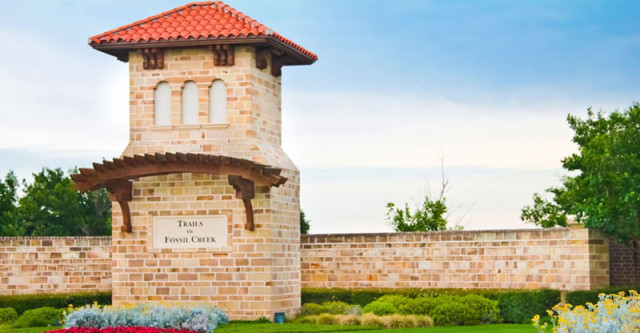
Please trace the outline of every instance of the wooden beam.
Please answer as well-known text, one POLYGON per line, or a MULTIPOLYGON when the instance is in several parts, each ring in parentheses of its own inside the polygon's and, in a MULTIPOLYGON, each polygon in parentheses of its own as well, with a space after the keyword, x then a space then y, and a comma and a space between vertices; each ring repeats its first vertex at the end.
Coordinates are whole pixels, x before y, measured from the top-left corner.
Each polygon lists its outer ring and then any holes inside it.
POLYGON ((272 75, 277 77, 281 76, 282 72, 282 68, 284 64, 282 55, 274 55, 276 54, 272 55, 271 66, 271 73, 272 75))
POLYGON ((255 185, 253 181, 243 178, 239 176, 230 175, 228 176, 229 184, 233 186, 236 191, 236 198, 242 199, 245 209, 246 218, 245 229, 251 231, 255 231, 255 226, 252 206, 251 199, 255 197, 255 185))
POLYGON ((129 203, 132 199, 132 179, 149 176, 177 173, 198 173, 228 175, 229 183, 236 189, 236 197, 242 200, 245 208, 247 222, 244 227, 248 230, 255 230, 254 218, 251 199, 255 197, 255 184, 278 187, 286 182, 287 178, 280 175, 282 170, 248 160, 225 156, 189 153, 157 153, 151 154, 128 156, 100 163, 94 163, 94 169, 81 168, 79 174, 71 175, 77 189, 82 192, 106 188, 109 192, 112 201, 117 201, 121 208, 124 222, 123 231, 132 233, 131 218, 129 203))
POLYGON ((123 219, 123 224, 122 231, 130 233, 132 232, 131 216, 129 207, 128 202, 132 200, 132 182, 124 180, 119 180, 115 181, 112 181, 105 184, 105 187, 110 194, 111 201, 117 201, 121 208, 123 219))
POLYGON ((267 59, 270 54, 271 54, 271 50, 269 48, 265 48, 259 49, 256 48, 256 68, 260 69, 264 69, 267 68, 268 63, 267 59))
POLYGON ((164 49, 156 47, 151 48, 145 48, 139 49, 139 53, 140 53, 143 59, 143 68, 148 70, 151 69, 164 69, 164 49))
POLYGON ((213 54, 214 58, 214 66, 233 66, 235 61, 235 49, 233 45, 227 44, 217 44, 209 46, 209 47, 213 54))

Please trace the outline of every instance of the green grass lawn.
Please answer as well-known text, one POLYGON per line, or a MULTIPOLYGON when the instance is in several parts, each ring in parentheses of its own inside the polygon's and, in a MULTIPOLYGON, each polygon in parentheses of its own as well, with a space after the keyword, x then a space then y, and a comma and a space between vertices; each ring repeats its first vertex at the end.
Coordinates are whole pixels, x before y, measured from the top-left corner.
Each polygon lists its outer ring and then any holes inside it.
POLYGON ((496 325, 470 326, 435 327, 427 328, 415 328, 393 329, 389 329, 370 331, 361 331, 358 333, 387 333, 385 332, 394 333, 495 333, 537 333, 536 329, 531 325, 525 324, 516 325, 512 324, 500 324, 496 325))
POLYGON ((363 331, 367 331, 372 332, 372 328, 376 332, 380 332, 380 330, 375 330, 375 328, 356 326, 326 325, 289 323, 285 324, 263 323, 229 323, 231 324, 220 325, 215 331, 215 333, 242 333, 246 332, 267 333, 296 333, 319 332, 340 332, 363 331))
POLYGON ((58 329, 58 328, 45 327, 27 328, 15 328, 17 329, 8 328, 5 326, 0 326, 0 332, 5 333, 40 333, 46 331, 58 329))
MULTIPOLYGON (((464 333, 534 333, 538 332, 529 324, 520 325, 503 324, 497 325, 471 326, 418 328, 371 330, 370 328, 354 326, 323 325, 305 324, 276 324, 268 323, 264 324, 246 323, 231 323, 219 327, 214 331, 217 333, 239 333, 243 332, 260 333, 296 333, 319 332, 349 332, 358 331, 358 333, 464 333)), ((49 327, 13 329, 4 327, 0 327, 0 332, 5 333, 39 333, 50 330, 57 329, 49 327)))

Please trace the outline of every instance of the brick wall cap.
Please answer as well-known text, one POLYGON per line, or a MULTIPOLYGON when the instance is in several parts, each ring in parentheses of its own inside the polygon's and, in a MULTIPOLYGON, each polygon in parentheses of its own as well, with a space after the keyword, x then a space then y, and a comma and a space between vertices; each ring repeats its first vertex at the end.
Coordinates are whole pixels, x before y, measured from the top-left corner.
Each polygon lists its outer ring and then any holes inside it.
POLYGON ((557 228, 545 228, 517 229, 499 229, 491 230, 493 229, 481 230, 462 230, 440 231, 412 232, 400 232, 378 233, 346 233, 324 234, 319 234, 301 235, 302 238, 325 237, 341 237, 364 236, 387 236, 410 235, 427 235, 450 234, 468 234, 491 233, 510 233, 533 232, 567 231, 572 229, 567 227, 559 227, 557 228))
POLYGON ((60 239, 98 239, 111 240, 111 236, 20 236, 16 237, 2 236, 0 240, 37 240, 60 239))

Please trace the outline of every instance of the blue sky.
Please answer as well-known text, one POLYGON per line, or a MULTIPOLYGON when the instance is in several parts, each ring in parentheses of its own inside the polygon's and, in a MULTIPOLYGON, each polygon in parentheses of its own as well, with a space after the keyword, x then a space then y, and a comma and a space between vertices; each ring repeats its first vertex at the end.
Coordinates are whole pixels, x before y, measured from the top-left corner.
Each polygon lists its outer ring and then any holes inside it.
MULTIPOLYGON (((576 150, 565 122, 566 114, 584 115, 587 107, 606 110, 623 108, 640 99, 640 24, 637 19, 640 3, 633 1, 390 1, 368 0, 281 1, 229 0, 229 4, 319 55, 319 61, 312 66, 285 67, 283 77, 283 146, 302 171, 301 205, 311 219, 313 233, 373 231, 389 231, 384 218, 386 202, 413 202, 430 189, 438 189, 442 154, 450 188, 446 195, 453 210, 451 222, 459 221, 468 229, 519 228, 525 226, 519 219, 520 208, 529 202, 531 195, 557 183, 562 173, 560 159, 576 150)), ((0 63, 0 175, 13 168, 22 178, 44 166, 66 168, 120 155, 128 139, 127 66, 87 46, 87 37, 184 4, 176 1, 15 1, 4 3, 0 16, 0 39, 4 45, 0 63)))

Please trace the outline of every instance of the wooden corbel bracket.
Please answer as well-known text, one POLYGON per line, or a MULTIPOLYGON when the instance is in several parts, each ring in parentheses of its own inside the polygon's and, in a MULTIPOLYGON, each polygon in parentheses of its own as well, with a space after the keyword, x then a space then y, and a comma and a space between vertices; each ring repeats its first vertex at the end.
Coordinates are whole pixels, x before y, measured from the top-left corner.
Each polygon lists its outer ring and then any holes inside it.
POLYGON ((283 60, 283 56, 274 54, 272 55, 271 68, 271 74, 274 76, 278 77, 282 75, 282 68, 284 63, 283 60))
POLYGON ((236 191, 236 198, 242 199, 245 209, 246 219, 245 230, 255 231, 255 226, 251 199, 255 197, 255 185, 253 181, 238 176, 232 175, 228 175, 229 184, 233 186, 236 191))
POLYGON ((210 48, 213 54, 214 60, 214 66, 234 66, 235 57, 234 46, 227 44, 220 44, 218 45, 211 45, 210 48))
POLYGON ((118 180, 116 181, 112 181, 105 184, 105 187, 110 194, 110 200, 118 202, 121 208, 123 219, 124 225, 121 230, 130 233, 132 232, 130 208, 129 207, 128 202, 132 200, 132 182, 125 180, 118 180))
POLYGON ((262 49, 256 49, 256 68, 263 69, 267 68, 267 59, 270 54, 271 56, 271 74, 275 76, 281 76, 281 70, 284 64, 283 59, 284 54, 278 51, 271 48, 266 48, 262 49))
POLYGON ((262 48, 264 49, 256 49, 256 68, 260 69, 264 69, 267 68, 267 58, 270 53, 271 53, 271 49, 267 48, 262 48))
POLYGON ((142 55, 143 61, 143 68, 148 70, 149 69, 163 69, 164 65, 164 50, 160 48, 144 48, 139 50, 140 54, 142 55))

